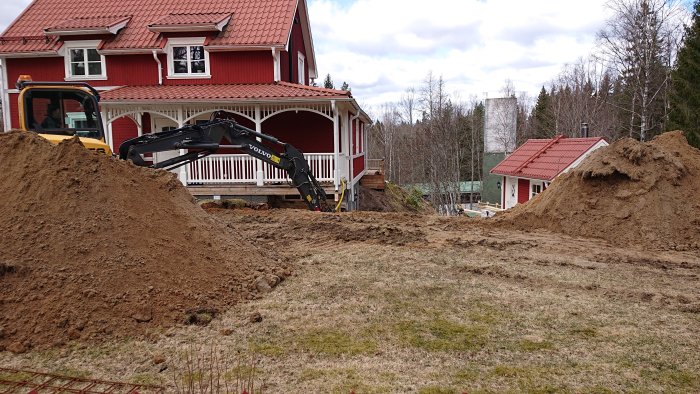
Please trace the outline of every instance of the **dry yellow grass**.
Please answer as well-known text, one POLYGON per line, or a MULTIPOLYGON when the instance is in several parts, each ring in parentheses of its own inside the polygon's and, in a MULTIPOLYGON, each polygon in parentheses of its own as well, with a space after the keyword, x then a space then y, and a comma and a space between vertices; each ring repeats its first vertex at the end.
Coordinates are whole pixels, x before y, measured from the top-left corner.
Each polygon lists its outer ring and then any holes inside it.
POLYGON ((171 371, 177 367, 183 350, 194 346, 206 354, 214 343, 219 352, 238 360, 235 369, 256 364, 255 379, 264 392, 374 393, 549 392, 601 393, 610 392, 700 392, 700 259, 698 254, 615 249, 600 242, 538 233, 498 231, 461 219, 370 213, 322 215, 298 211, 225 211, 216 214, 248 238, 296 263, 295 273, 263 298, 234 306, 207 327, 184 327, 152 334, 152 340, 85 345, 78 344, 48 352, 17 355, 0 353, 0 364, 49 371, 81 371, 94 377, 172 384, 171 371), (259 313, 263 320, 252 323, 250 316, 259 313), (155 356, 163 356, 165 363, 154 364, 155 356))

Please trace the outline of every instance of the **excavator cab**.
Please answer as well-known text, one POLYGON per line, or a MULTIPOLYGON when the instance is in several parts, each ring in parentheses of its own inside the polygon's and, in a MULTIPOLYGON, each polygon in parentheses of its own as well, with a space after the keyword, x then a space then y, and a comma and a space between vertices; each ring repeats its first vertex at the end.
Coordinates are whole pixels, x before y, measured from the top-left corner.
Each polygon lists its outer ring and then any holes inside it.
POLYGON ((29 77, 24 76, 16 83, 19 90, 19 114, 21 130, 36 132, 51 142, 56 144, 66 139, 78 137, 86 148, 105 154, 112 155, 111 150, 105 142, 105 135, 98 104, 99 98, 99 93, 86 83, 58 82, 32 82, 29 77))

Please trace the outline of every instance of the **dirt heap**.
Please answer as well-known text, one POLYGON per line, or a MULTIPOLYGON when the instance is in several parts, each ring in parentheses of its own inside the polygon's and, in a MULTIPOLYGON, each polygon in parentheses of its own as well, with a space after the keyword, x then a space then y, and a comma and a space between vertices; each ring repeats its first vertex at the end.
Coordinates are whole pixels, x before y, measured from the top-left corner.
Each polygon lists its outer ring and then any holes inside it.
POLYGON ((631 139, 620 140, 591 154, 580 166, 556 179, 547 190, 525 204, 517 206, 496 219, 497 224, 516 227, 522 229, 543 228, 572 235, 603 238, 615 244, 649 246, 666 249, 700 249, 700 151, 690 146, 680 130, 660 135, 650 142, 644 143, 631 139))
POLYGON ((96 340, 108 337, 137 337, 162 328, 185 322, 206 323, 213 315, 240 299, 254 297, 263 277, 274 285, 286 275, 287 267, 280 267, 261 251, 235 238, 235 233, 199 208, 185 188, 170 173, 142 168, 85 149, 76 138, 55 146, 29 132, 0 134, 0 226, 3 230, 0 245, 0 348, 18 352, 33 348, 43 348, 77 339, 96 340))
POLYGON ((423 199, 420 191, 416 189, 408 191, 395 184, 388 182, 384 191, 380 191, 360 186, 359 199, 359 209, 364 211, 387 212, 433 213, 436 211, 423 199))

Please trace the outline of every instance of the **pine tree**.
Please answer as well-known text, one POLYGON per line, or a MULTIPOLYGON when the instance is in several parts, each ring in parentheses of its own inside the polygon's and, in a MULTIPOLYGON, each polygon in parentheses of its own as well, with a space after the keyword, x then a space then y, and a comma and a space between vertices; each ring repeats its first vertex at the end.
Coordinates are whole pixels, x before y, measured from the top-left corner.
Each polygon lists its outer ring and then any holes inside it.
POLYGON ((685 41, 678 54, 676 66, 672 73, 672 81, 673 87, 670 97, 670 105, 669 124, 667 129, 672 130, 678 129, 683 130, 689 142, 694 146, 700 148, 700 0, 696 0, 694 4, 693 20, 692 25, 687 28, 685 41))
POLYGON ((324 81, 324 88, 331 89, 335 89, 335 87, 331 78, 330 74, 327 74, 327 75, 324 81))
POLYGON ((532 111, 531 117, 533 120, 533 125, 532 136, 536 138, 550 138, 555 132, 554 122, 552 116, 550 95, 543 86, 538 96, 536 104, 532 111))

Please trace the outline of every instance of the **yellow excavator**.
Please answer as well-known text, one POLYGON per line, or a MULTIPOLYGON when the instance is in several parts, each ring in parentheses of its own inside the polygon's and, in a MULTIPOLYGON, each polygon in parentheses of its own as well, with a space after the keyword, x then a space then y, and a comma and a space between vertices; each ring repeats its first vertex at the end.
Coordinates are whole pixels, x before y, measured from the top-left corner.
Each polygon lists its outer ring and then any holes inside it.
POLYGON ((98 106, 99 94, 95 89, 86 83, 78 82, 32 82, 30 76, 22 75, 17 82, 16 86, 19 91, 19 126, 22 130, 35 132, 51 142, 56 144, 66 139, 77 137, 86 148, 112 156, 111 150, 105 139, 104 129, 98 106))
MULTIPOLYGON (((234 147, 247 154, 286 171, 292 183, 298 190, 310 210, 317 211, 329 211, 326 194, 313 175, 302 152, 291 145, 238 124, 230 113, 220 111, 215 113, 209 122, 198 125, 187 125, 178 129, 145 135, 125 141, 118 148, 119 158, 141 166, 170 170, 215 153, 219 149, 221 140, 226 140, 234 147), (156 152, 185 150, 183 154, 162 162, 151 164, 143 160, 144 155, 156 152)), ((55 144, 77 136, 86 148, 105 154, 113 155, 106 141, 103 124, 99 109, 99 93, 87 83, 61 82, 33 82, 29 76, 22 76, 18 81, 20 126, 22 130, 35 132, 55 144)))

